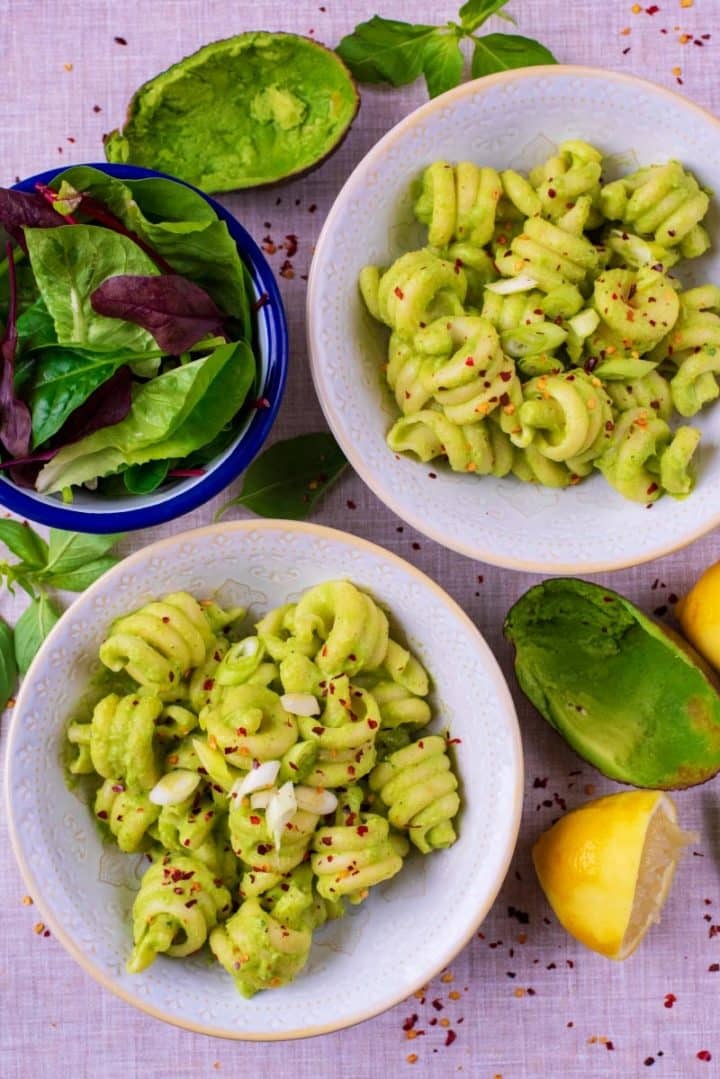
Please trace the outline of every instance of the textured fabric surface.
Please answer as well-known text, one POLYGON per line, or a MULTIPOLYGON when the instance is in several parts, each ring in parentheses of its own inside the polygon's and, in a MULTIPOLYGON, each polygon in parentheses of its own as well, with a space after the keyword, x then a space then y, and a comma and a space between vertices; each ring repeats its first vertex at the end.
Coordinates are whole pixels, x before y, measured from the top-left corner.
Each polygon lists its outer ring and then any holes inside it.
MULTIPOLYGON (((717 788, 713 784, 676 796, 682 823, 701 835, 680 868, 661 922, 632 959, 620 966, 580 949, 555 922, 536 882, 528 854, 536 836, 561 810, 615 787, 577 759, 526 704, 514 687, 500 624, 510 604, 537 578, 471 562, 413 533, 380 504, 355 476, 346 475, 313 518, 373 540, 412 561, 439 582, 477 622, 507 673, 518 704, 526 759, 525 808, 519 844, 507 881, 480 934, 425 992, 358 1028, 290 1045, 232 1044, 173 1029, 134 1010, 92 982, 52 938, 33 931, 40 916, 29 904, 0 820, 0 1074, 7 1079, 42 1079, 59 1076, 166 1079, 183 1076, 251 1076, 279 1069, 300 1079, 470 1075, 479 1078, 644 1076, 650 1067, 673 1078, 720 1073, 720 1028, 715 1001, 720 980, 719 814, 717 788)), ((372 13, 439 22, 454 16, 454 5, 418 0, 413 5, 372 0, 229 3, 218 0, 126 0, 123 5, 95 0, 0 0, 0 54, 3 60, 3 120, 0 130, 0 184, 54 165, 102 159, 101 135, 121 121, 129 95, 143 81, 208 41, 247 29, 283 29, 310 34, 330 45, 372 13)), ((720 112, 717 53, 720 42, 720 1, 670 0, 631 6, 629 0, 514 0, 520 33, 541 38, 562 62, 602 66, 647 77, 720 112)), ((279 280, 289 315, 292 370, 274 438, 319 428, 324 423, 309 380, 303 325, 305 281, 314 240, 339 187, 367 148, 426 97, 420 83, 403 90, 364 90, 361 112, 344 146, 318 171, 290 185, 222 199, 268 249, 277 272, 287 259, 286 236, 295 235, 299 246, 279 280)), ((671 615, 671 596, 685 592, 701 568, 720 557, 717 533, 657 563, 600 577, 650 611, 671 615)), ((179 521, 129 537, 122 547, 128 552, 161 536, 210 522, 224 496, 179 521)), ((12 622, 22 600, 2 593, 0 611, 12 622)), ((490 31, 508 28, 494 18, 490 31)))

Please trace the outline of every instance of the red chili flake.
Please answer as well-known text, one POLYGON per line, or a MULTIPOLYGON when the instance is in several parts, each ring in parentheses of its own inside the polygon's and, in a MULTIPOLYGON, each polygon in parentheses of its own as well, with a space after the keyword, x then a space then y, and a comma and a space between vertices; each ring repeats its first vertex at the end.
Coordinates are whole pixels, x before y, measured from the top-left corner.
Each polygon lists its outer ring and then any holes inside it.
POLYGON ((209 678, 203 682, 203 690, 208 691, 212 690, 215 683, 215 679, 209 678))
POLYGON ((321 842, 326 846, 331 846, 333 841, 332 837, 326 836, 321 838, 321 842))
POLYGON ((413 1013, 412 1015, 405 1019, 402 1025, 402 1030, 407 1031, 412 1030, 418 1019, 417 1013, 413 1013))
POLYGON ((465 361, 465 365, 469 367, 473 367, 475 362, 473 358, 472 357, 468 357, 465 361))
POLYGON ((411 546, 413 550, 419 550, 421 549, 421 545, 417 542, 413 542, 411 546))
POLYGON ((451 738, 446 740, 446 744, 448 745, 452 745, 461 744, 462 740, 459 738, 451 738))
POLYGON ((265 844, 258 844, 257 849, 258 853, 261 855, 265 854, 273 848, 269 845, 265 844))
MULTIPOLYGON (((720 934, 720 925, 711 925, 709 929, 709 938, 713 938, 720 934)), ((702 856, 701 854, 697 856, 702 856)))
POLYGON ((625 55, 626 55, 631 51, 631 47, 629 46, 622 50, 622 54, 625 55))
POLYGON ((356 772, 356 770, 354 766, 350 765, 347 766, 347 771, 350 776, 355 776, 356 772))
POLYGON ((292 258, 296 254, 298 247, 298 237, 294 234, 288 234, 285 238, 285 247, 288 258, 292 258))
POLYGON ((398 285, 394 289, 394 293, 397 298, 401 300, 404 299, 404 294, 402 290, 398 285))
POLYGON ((705 1062, 709 1062, 713 1059, 711 1053, 707 1050, 700 1050, 696 1055, 698 1060, 705 1062))
POLYGON ((444 1006, 442 1002, 438 997, 431 1002, 433 1007, 436 1011, 440 1011, 444 1010, 444 1006))
POLYGON ((669 993, 665 995, 664 1002, 664 1007, 669 1009, 673 1007, 674 1003, 677 1001, 677 997, 673 993, 669 993))
POLYGON ((314 733, 317 735, 322 735, 324 732, 324 728, 321 726, 315 726, 311 729, 313 734, 314 733))
POLYGON ((184 891, 185 890, 181 887, 180 886, 173 888, 174 895, 175 894, 177 894, 182 895, 184 891))
POLYGON ((500 378, 503 382, 507 382, 511 380, 512 376, 512 372, 506 370, 500 372, 500 378))
POLYGON ((644 1065, 648 1067, 654 1065, 655 1061, 654 1057, 650 1056, 644 1060, 644 1065))
POLYGON ((114 39, 115 43, 120 44, 118 45, 126 46, 127 44, 127 40, 123 37, 119 36, 115 36, 114 39))
POLYGON ((543 789, 547 787, 548 777, 538 778, 540 777, 535 777, 533 784, 533 789, 543 789))
POLYGON ((668 610, 667 606, 663 604, 654 609, 653 613, 658 617, 662 617, 666 614, 668 610))
POLYGON ((446 1047, 451 1045, 457 1038, 457 1034, 452 1029, 448 1029, 446 1034, 445 1045, 446 1047))
POLYGON ((188 847, 190 846, 190 838, 183 840, 183 846, 188 847))
POLYGON ((518 909, 511 905, 507 907, 508 917, 516 919, 520 924, 529 924, 529 915, 524 911, 518 909))
POLYGON ((93 106, 93 112, 96 113, 100 113, 102 110, 100 106, 96 104, 96 105, 93 106))
POLYGON ((369 827, 365 825, 359 825, 356 829, 356 831, 359 836, 363 836, 367 834, 369 830, 369 827))
POLYGON ((461 268, 462 270, 463 263, 460 258, 456 258, 454 262, 454 272, 459 275, 461 268))
POLYGON ((308 213, 312 213, 316 212, 318 206, 314 203, 308 207, 308 213))
POLYGON ((606 1050, 611 1051, 613 1051, 615 1047, 614 1046, 613 1041, 609 1040, 605 1042, 605 1044, 606 1050))
POLYGON ((190 899, 192 900, 188 900, 185 904, 186 908, 190 909, 191 908, 195 905, 197 904, 198 900, 196 899, 190 899))
POLYGON ((712 973, 719 972, 720 970, 720 964, 718 963, 712 963, 708 968, 708 972, 714 972, 712 973))
POLYGON ((436 479, 438 475, 433 472, 429 472, 428 475, 428 477, 432 479, 436 479))
POLYGON ((255 815, 251 815, 249 819, 251 824, 255 826, 259 825, 261 822, 261 818, 255 815))
POLYGON ((252 311, 255 312, 261 309, 261 308, 269 303, 269 296, 267 292, 263 292, 254 302, 252 306, 252 311))
POLYGON ((547 193, 549 198, 553 199, 555 198, 557 194, 556 190, 552 188, 548 188, 548 189, 547 193))
POLYGON ((108 814, 107 811, 102 810, 97 813, 98 818, 104 820, 108 818, 108 814))
POLYGON ((373 730, 377 728, 379 726, 378 725, 377 721, 369 718, 367 722, 368 727, 373 730))
POLYGON ((678 603, 679 597, 674 593, 670 593, 668 596, 668 602, 673 605, 678 603))
POLYGON ((347 500, 346 505, 349 510, 354 510, 357 508, 356 503, 352 500, 347 500))

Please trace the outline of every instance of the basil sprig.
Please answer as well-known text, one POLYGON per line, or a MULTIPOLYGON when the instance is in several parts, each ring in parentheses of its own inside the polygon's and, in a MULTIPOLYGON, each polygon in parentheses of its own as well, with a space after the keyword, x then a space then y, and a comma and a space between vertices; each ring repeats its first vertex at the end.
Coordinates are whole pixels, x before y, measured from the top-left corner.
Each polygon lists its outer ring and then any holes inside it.
POLYGON ((15 625, 14 631, 0 618, 0 711, 5 706, 14 689, 18 673, 25 674, 38 650, 61 614, 56 602, 48 595, 47 588, 80 592, 120 560, 108 552, 121 537, 121 533, 98 536, 51 529, 47 542, 28 525, 7 518, 0 522, 0 541, 20 560, 13 563, 0 560, 0 578, 12 594, 17 584, 29 595, 31 601, 15 625))
POLYGON ((413 24, 376 15, 368 21, 358 25, 351 34, 343 38, 336 50, 358 81, 366 83, 388 83, 394 87, 414 82, 420 75, 424 76, 430 97, 434 97, 461 83, 465 59, 459 44, 465 37, 473 41, 471 72, 476 77, 520 67, 556 63, 554 56, 546 47, 533 39, 499 33, 479 37, 475 33, 493 14, 513 23, 514 18, 502 10, 509 0, 468 0, 459 10, 459 22, 448 22, 440 26, 413 24))

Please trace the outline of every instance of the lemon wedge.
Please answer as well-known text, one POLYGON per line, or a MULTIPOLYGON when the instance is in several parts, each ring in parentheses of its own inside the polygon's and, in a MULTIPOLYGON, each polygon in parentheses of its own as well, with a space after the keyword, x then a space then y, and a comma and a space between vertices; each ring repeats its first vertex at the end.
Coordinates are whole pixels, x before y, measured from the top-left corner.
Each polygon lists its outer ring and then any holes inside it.
POLYGON ((565 815, 539 838, 533 849, 533 860, 540 883, 559 921, 570 934, 589 948, 611 959, 622 960, 630 955, 659 916, 669 890, 677 861, 684 847, 695 839, 694 834, 684 832, 678 825, 675 805, 666 793, 659 791, 642 790, 615 794, 594 800, 565 815))
POLYGON ((687 595, 680 600, 676 607, 676 613, 685 636, 704 657, 716 668, 720 668, 720 562, 716 562, 705 570, 687 595))

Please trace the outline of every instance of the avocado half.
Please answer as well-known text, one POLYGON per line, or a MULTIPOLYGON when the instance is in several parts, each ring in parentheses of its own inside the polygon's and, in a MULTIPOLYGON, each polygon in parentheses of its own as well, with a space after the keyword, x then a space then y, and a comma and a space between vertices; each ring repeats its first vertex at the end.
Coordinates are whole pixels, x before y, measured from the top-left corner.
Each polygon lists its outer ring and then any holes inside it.
POLYGON ((545 719, 563 736, 577 753, 610 778, 636 786, 663 789, 686 788, 706 781, 720 770, 720 698, 705 662, 682 638, 656 623, 620 594, 579 579, 559 578, 545 581, 526 592, 508 612, 503 631, 515 650, 515 672, 521 688, 545 719))
POLYGON ((132 97, 124 127, 103 137, 107 161, 142 166, 170 173, 210 193, 267 185, 293 177, 317 166, 342 143, 359 108, 359 95, 351 74, 336 53, 311 39, 293 34, 258 31, 240 34, 205 46, 141 86, 132 97))

